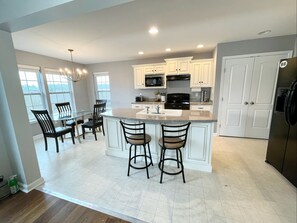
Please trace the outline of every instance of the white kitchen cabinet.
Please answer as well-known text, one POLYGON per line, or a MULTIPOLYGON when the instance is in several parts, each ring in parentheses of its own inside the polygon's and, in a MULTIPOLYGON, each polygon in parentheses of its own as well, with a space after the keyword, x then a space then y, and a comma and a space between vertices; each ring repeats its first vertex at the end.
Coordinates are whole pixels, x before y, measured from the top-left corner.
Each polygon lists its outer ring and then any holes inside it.
POLYGON ((191 77, 190 86, 191 88, 200 87, 213 87, 213 61, 212 59, 209 59, 205 60, 201 60, 191 61, 190 65, 190 69, 191 77))
MULTIPOLYGON (((183 164, 185 168, 190 169, 202 171, 211 172, 212 170, 211 160, 212 150, 212 144, 213 122, 192 122, 189 129, 187 141, 186 145, 184 149, 182 149, 183 159, 183 164)), ((141 121, 146 123, 146 133, 151 136, 150 148, 152 157, 156 165, 160 158, 160 147, 158 144, 158 139, 161 138, 161 127, 160 123, 166 123, 166 120, 159 120, 149 121, 144 119, 134 120, 126 119, 114 117, 104 117, 104 125, 106 130, 107 128, 107 133, 105 137, 106 147, 105 154, 111 156, 126 158, 128 157, 129 150, 127 149, 129 148, 124 139, 120 123, 120 120, 122 120, 133 123, 141 121)), ((175 152, 172 151, 167 154, 169 159, 176 156, 175 152)), ((176 162, 173 162, 168 165, 172 165, 176 167, 176 162)))
POLYGON ((166 70, 166 65, 165 63, 161 63, 159 64, 153 64, 145 65, 144 68, 144 74, 165 74, 166 70))
POLYGON ((204 111, 208 111, 212 112, 212 107, 214 106, 210 105, 190 105, 190 110, 197 110, 204 111))
POLYGON ((145 88, 145 81, 144 70, 144 66, 133 66, 134 70, 134 85, 135 89, 141 89, 145 88))
POLYGON ((189 74, 190 72, 190 62, 193 57, 182 57, 184 58, 179 58, 165 59, 166 63, 166 73, 167 75, 178 74, 189 74))
POLYGON ((141 104, 132 104, 132 109, 143 109, 143 105, 141 104))
POLYGON ((154 108, 158 105, 160 106, 160 109, 164 109, 164 104, 157 104, 159 103, 157 102, 155 103, 147 103, 149 104, 143 103, 135 103, 131 105, 132 109, 146 109, 146 107, 149 107, 150 110, 156 109, 154 108))

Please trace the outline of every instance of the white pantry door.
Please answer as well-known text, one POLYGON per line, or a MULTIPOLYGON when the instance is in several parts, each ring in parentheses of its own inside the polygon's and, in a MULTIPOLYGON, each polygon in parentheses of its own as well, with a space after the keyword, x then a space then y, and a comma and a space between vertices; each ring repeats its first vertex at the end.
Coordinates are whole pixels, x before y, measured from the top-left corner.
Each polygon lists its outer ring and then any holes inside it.
POLYGON ((245 137, 257 138, 268 139, 271 121, 273 110, 273 106, 275 93, 278 74, 279 61, 287 57, 286 53, 281 55, 263 56, 255 58, 253 75, 250 94, 249 105, 245 133, 245 137))
POLYGON ((280 59, 288 58, 289 53, 285 52, 280 52, 279 54, 275 53, 268 55, 255 56, 235 58, 225 59, 224 71, 221 100, 221 107, 220 111, 221 115, 220 124, 220 135, 230 136, 245 137, 268 139, 273 109, 274 98, 278 74, 278 68, 280 59))
POLYGON ((245 128, 248 109, 248 104, 253 70, 254 58, 248 58, 227 59, 225 64, 223 84, 223 97, 220 99, 222 100, 220 128, 220 135, 232 136, 236 136, 240 137, 244 136, 245 132, 245 128))

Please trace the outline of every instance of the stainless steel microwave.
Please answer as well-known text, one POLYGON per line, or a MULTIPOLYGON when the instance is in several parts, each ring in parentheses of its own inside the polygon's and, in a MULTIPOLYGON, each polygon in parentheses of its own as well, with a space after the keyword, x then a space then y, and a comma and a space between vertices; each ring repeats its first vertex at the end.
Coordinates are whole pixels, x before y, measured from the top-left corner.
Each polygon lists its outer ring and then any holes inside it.
POLYGON ((160 87, 164 86, 164 75, 145 75, 145 87, 160 87))

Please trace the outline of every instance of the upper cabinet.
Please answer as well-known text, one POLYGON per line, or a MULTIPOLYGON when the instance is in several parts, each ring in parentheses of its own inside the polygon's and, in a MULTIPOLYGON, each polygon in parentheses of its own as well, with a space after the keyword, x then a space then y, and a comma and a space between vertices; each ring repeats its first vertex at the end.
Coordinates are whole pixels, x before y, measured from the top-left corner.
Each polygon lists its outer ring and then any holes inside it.
POLYGON ((193 57, 182 57, 184 58, 179 58, 165 59, 167 68, 166 74, 170 75, 173 74, 189 74, 190 72, 190 62, 193 57))
POLYGON ((144 68, 146 67, 142 66, 136 66, 138 65, 134 66, 133 65, 134 73, 134 85, 135 89, 141 89, 145 88, 145 83, 144 68))
POLYGON ((190 87, 192 88, 209 87, 213 87, 214 75, 213 63, 213 59, 192 60, 193 57, 183 57, 181 58, 177 58, 165 59, 166 63, 147 64, 135 65, 133 66, 134 72, 134 83, 135 89, 141 89, 166 88, 166 81, 165 74, 168 75, 191 74, 190 87), (149 86, 149 84, 145 85, 146 79, 147 75, 147 79, 151 77, 160 76, 165 79, 162 86, 153 85, 149 86))
POLYGON ((191 77, 190 86, 191 88, 200 87, 212 87, 213 85, 213 60, 211 59, 207 59, 205 60, 195 60, 191 61, 190 65, 190 69, 191 77))
POLYGON ((134 88, 137 89, 152 89, 157 88, 155 89, 162 88, 166 88, 165 76, 166 64, 164 63, 160 63, 158 64, 151 64, 135 65, 133 66, 134 72, 134 88), (159 87, 158 83, 154 83, 154 81, 156 81, 151 79, 153 78, 157 76, 161 78, 161 83, 159 87), (146 86, 146 81, 147 81, 147 85, 146 86), (146 80, 146 75, 147 77, 147 79, 146 80))
POLYGON ((164 63, 160 63, 156 64, 152 64, 144 65, 144 74, 165 74, 166 70, 166 64, 164 63))

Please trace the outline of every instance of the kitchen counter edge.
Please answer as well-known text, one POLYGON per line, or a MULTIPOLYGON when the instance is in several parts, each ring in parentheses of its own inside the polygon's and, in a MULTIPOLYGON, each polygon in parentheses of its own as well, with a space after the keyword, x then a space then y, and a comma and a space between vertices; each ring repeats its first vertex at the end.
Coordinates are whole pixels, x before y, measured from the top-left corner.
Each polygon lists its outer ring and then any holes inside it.
POLYGON ((102 116, 106 117, 123 119, 140 120, 144 120, 152 122, 188 122, 186 121, 195 122, 217 122, 217 120, 210 111, 205 111, 182 110, 182 115, 180 116, 170 116, 162 115, 140 114, 136 114, 139 112, 143 110, 143 109, 122 108, 118 108, 116 109, 112 109, 102 113, 102 116))

